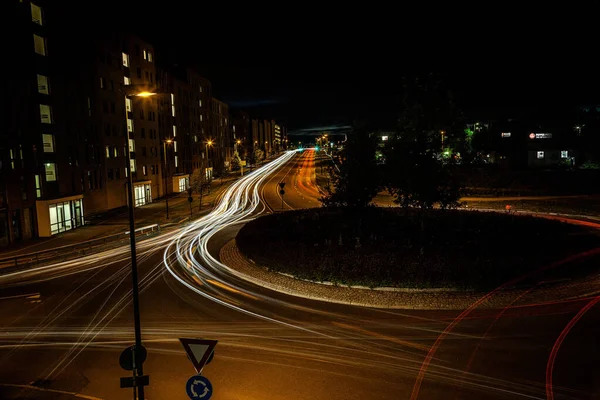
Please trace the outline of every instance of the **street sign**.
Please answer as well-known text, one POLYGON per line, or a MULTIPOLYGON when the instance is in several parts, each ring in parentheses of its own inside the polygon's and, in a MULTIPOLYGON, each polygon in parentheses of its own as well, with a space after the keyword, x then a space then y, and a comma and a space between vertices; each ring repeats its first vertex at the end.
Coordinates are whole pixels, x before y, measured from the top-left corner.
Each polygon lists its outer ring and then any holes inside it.
POLYGON ((138 349, 136 346, 130 346, 123 351, 119 357, 119 361, 120 365, 124 370, 131 371, 135 369, 134 364, 134 351, 136 357, 135 361, 140 364, 143 364, 147 357, 147 352, 144 346, 140 346, 138 349))
POLYGON ((196 369, 197 373, 201 373, 203 368, 210 360, 215 347, 218 342, 217 340, 194 339, 184 338, 179 338, 189 358, 196 369))
POLYGON ((281 189, 285 189, 284 188, 286 184, 285 182, 279 182, 279 185, 281 189))
POLYGON ((285 189, 284 191, 283 189, 279 191, 279 194, 283 196, 285 193, 285 189))
POLYGON ((210 381, 205 377, 200 375, 194 375, 187 380, 186 387, 186 393, 190 399, 202 399, 207 400, 211 398, 213 391, 212 385, 210 381))
POLYGON ((129 388, 138 387, 149 386, 149 376, 147 375, 141 375, 143 376, 128 377, 124 377, 120 378, 120 388, 129 388))

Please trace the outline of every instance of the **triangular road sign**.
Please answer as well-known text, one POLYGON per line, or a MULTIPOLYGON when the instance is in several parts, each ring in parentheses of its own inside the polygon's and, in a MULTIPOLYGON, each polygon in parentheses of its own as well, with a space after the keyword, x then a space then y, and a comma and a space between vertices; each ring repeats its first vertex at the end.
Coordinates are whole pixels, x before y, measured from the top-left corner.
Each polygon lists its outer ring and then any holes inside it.
POLYGON ((200 374, 203 368, 208 361, 210 357, 213 352, 215 347, 218 342, 217 340, 194 339, 184 338, 179 338, 180 341, 193 364, 198 374, 200 374))

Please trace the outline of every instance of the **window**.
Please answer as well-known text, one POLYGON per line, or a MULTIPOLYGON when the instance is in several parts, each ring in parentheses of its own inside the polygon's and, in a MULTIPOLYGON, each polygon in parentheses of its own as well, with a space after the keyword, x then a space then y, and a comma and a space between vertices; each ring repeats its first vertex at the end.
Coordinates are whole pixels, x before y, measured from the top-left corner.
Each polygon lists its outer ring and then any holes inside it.
POLYGON ((135 160, 130 160, 130 169, 132 173, 135 172, 136 172, 136 165, 135 160))
POLYGON ((153 61, 153 56, 151 52, 148 52, 147 55, 148 61, 152 63, 153 61))
POLYGON ((537 159, 543 159, 544 157, 544 151, 537 151, 537 159))
POLYGON ((129 55, 123 52, 122 55, 122 60, 123 66, 129 68, 130 64, 129 63, 129 55))
POLYGON ((130 154, 131 152, 135 152, 135 143, 134 139, 129 139, 129 150, 130 154))
POLYGON ((51 134, 42 134, 43 144, 43 152, 46 153, 53 153, 54 151, 54 136, 51 134))
POLYGON ((100 87, 101 89, 105 89, 106 88, 105 81, 104 77, 100 77, 100 87))
POLYGON ((174 148, 174 152, 177 152, 177 141, 173 141, 174 148))
POLYGON ((179 181, 179 192, 183 192, 187 191, 189 178, 185 177, 187 178, 180 178, 179 181))
POLYGON ((32 22, 37 23, 35 24, 43 25, 42 8, 32 3, 30 3, 31 8, 32 22))
POLYGON ((46 39, 40 36, 34 34, 33 36, 34 42, 34 47, 35 53, 39 54, 40 55, 45 56, 47 55, 46 46, 46 39))
POLYGON ((174 163, 175 167, 178 167, 178 157, 176 154, 174 158, 174 163))
POLYGON ((194 135, 194 142, 198 142, 198 136, 196 135, 194 135))
POLYGON ((175 125, 173 125, 173 137, 176 137, 177 135, 177 130, 175 125))
POLYGON ((389 137, 387 136, 382 136, 382 141, 388 141, 389 137))
POLYGON ((143 59, 146 60, 147 60, 147 52, 144 48, 143 50, 143 59))
POLYGON ((147 167, 144 165, 142 168, 142 172, 143 176, 147 176, 147 167))
POLYGON ((107 168, 107 179, 109 180, 113 180, 114 176, 113 175, 113 169, 109 168, 108 170, 107 168))
POLYGON ((50 226, 52 234, 63 232, 84 225, 83 202, 80 198, 79 200, 74 200, 52 204, 49 205, 50 226))
POLYGON ((172 111, 172 115, 174 118, 175 114, 175 98, 174 94, 171 94, 171 99, 172 111))
POLYGON ((127 98, 126 99, 126 110, 127 112, 131 112, 132 110, 132 103, 131 99, 127 98))
POLYGON ((502 138, 507 138, 511 137, 511 132, 502 132, 501 135, 502 138))
POLYGON ((9 153, 11 162, 11 169, 15 170, 15 153, 13 149, 10 149, 9 153))
POLYGON ((129 119, 127 119, 127 128, 128 132, 132 133, 134 131, 133 120, 129 119))
POLYGON ((42 196, 41 186, 41 182, 40 175, 37 175, 36 173, 35 178, 36 197, 37 198, 41 198, 42 196))
POLYGON ((113 147, 113 157, 116 158, 120 155, 118 153, 118 149, 115 145, 115 147, 113 147))
POLYGON ((38 93, 48 95, 49 93, 49 87, 48 80, 47 76, 37 74, 38 89, 38 93))
POLYGON ((202 101, 200 98, 199 103, 199 107, 202 107, 202 101))
POLYGON ((203 87, 201 84, 199 87, 199 92, 203 92, 203 87))
POLYGON ((138 78, 141 78, 142 76, 141 68, 139 67, 137 67, 136 72, 138 78))
POLYGON ((110 146, 105 146, 105 150, 106 158, 109 159, 110 157, 110 146))
POLYGON ((131 83, 131 81, 129 77, 125 76, 124 77, 124 85, 130 85, 131 83))
POLYGON ((51 106, 47 105, 40 104, 40 112, 41 122, 43 123, 50 124, 52 123, 51 110, 51 106))
POLYGON ((200 114, 200 122, 203 122, 203 114, 200 114))
POLYGON ((568 151, 561 151, 561 158, 563 158, 564 159, 569 157, 568 155, 568 151))
POLYGON ((142 109, 140 109, 140 119, 143 120, 144 118, 144 110, 142 109))
POLYGON ((56 171, 56 164, 54 163, 46 163, 45 166, 46 181, 49 182, 53 182, 57 180, 56 171))

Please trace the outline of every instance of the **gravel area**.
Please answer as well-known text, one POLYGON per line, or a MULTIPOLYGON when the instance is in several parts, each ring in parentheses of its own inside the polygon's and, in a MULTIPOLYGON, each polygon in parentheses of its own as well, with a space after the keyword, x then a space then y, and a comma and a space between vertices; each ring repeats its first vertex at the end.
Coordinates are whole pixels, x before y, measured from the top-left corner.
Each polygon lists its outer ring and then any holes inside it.
MULTIPOLYGON (((375 289, 337 286, 327 283, 318 283, 297 279, 291 276, 270 271, 266 268, 258 266, 241 254, 233 239, 220 250, 220 260, 230 268, 231 273, 254 284, 282 293, 298 297, 335 303, 378 308, 403 309, 465 309, 477 302, 481 302, 480 307, 491 308, 559 301, 591 296, 600 293, 600 275, 572 281, 560 279, 538 281, 525 286, 508 290, 497 290, 487 293, 464 292, 452 290, 434 289, 430 290, 379 288, 375 289)), ((600 255, 600 248, 586 255, 587 257, 600 255)), ((567 262, 558 262, 555 266, 567 265, 567 262)))

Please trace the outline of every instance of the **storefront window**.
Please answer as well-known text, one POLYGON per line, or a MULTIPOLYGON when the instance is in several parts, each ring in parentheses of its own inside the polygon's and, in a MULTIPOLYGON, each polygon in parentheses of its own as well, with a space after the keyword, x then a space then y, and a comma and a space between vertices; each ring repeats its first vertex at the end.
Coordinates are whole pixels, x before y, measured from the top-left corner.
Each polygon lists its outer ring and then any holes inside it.
POLYGON ((70 230, 80 226, 84 225, 83 208, 82 199, 68 201, 52 204, 49 205, 50 222, 50 227, 52 235, 70 230))

